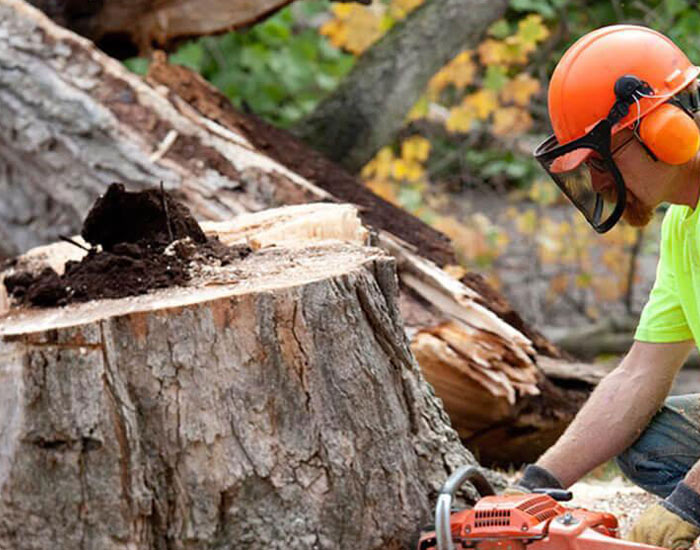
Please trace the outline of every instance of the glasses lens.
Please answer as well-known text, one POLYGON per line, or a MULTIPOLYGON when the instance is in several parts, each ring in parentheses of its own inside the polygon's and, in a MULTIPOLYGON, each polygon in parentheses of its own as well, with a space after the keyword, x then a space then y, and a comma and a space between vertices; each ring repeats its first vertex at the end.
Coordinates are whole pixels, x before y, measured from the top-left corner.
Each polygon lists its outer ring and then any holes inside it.
POLYGON ((575 147, 567 146, 559 147, 553 136, 538 148, 536 155, 540 163, 557 185, 584 216, 595 230, 602 233, 608 230, 619 220, 625 205, 625 194, 624 181, 611 156, 600 151, 588 140, 585 146, 575 147))

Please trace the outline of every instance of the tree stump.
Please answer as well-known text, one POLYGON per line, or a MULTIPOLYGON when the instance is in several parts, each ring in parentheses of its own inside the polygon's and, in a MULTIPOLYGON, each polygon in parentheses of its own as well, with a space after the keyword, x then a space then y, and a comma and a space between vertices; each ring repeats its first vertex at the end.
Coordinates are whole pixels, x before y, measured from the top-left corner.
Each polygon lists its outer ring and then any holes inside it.
POLYGON ((214 549, 233 548, 364 549, 409 547, 419 528, 431 519, 430 499, 452 468, 475 460, 462 446, 412 356, 397 307, 398 288, 394 259, 377 249, 352 244, 323 242, 302 248, 265 247, 234 265, 204 274, 190 286, 163 290, 137 297, 98 301, 45 310, 14 309, 0 318, 0 549, 214 549))

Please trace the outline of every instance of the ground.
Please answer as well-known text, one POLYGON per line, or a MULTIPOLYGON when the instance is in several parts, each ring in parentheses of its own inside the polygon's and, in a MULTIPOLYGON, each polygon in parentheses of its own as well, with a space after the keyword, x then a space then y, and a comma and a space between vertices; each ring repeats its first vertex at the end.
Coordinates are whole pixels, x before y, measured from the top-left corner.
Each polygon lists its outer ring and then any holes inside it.
POLYGON ((633 485, 620 476, 618 476, 610 480, 599 480, 587 478, 575 484, 570 488, 575 498, 566 505, 582 507, 597 511, 610 512, 616 516, 619 523, 621 536, 624 536, 633 523, 646 508, 658 499, 654 496, 633 485))

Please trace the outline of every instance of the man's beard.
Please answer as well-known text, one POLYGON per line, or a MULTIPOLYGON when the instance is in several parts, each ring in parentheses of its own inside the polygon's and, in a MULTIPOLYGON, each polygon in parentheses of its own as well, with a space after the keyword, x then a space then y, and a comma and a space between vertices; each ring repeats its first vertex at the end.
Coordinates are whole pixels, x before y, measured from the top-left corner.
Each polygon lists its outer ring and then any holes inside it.
POLYGON ((650 223, 653 217, 655 209, 643 203, 628 191, 627 196, 625 209, 623 214, 623 218, 627 223, 633 227, 644 227, 650 223))

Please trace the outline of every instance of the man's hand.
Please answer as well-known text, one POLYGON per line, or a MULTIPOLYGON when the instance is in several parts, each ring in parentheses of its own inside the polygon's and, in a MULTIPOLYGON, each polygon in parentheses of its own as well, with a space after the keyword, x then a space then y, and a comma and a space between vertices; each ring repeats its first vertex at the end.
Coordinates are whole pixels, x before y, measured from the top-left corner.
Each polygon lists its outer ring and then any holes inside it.
POLYGON ((700 529, 664 507, 660 504, 654 504, 645 511, 635 523, 626 538, 630 541, 653 545, 674 550, 684 550, 692 547, 695 540, 700 534, 700 529))

